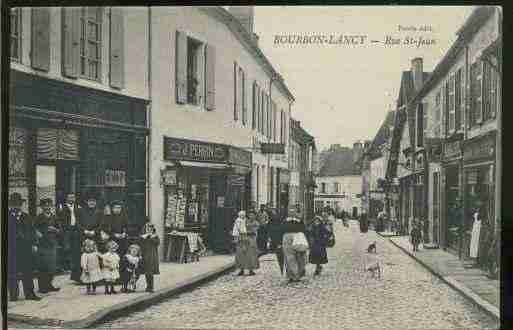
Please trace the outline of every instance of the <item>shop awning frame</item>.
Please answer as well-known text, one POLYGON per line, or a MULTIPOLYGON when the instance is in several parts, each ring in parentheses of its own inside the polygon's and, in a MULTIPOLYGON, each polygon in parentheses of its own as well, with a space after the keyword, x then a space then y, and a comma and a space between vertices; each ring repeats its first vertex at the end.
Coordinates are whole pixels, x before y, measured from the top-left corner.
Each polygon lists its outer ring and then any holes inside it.
POLYGON ((222 170, 231 168, 230 164, 222 163, 205 162, 189 161, 185 161, 179 160, 179 164, 184 167, 195 167, 202 168, 215 169, 222 170))

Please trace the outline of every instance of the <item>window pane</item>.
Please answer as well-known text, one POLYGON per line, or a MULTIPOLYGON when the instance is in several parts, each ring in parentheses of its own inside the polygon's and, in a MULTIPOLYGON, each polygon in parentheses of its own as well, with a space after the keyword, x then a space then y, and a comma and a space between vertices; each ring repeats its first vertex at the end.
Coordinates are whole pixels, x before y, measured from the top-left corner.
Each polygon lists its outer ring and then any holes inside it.
POLYGON ((85 69, 85 57, 81 57, 80 60, 80 72, 83 76, 84 75, 86 74, 85 69))
POLYGON ((98 44, 97 44, 93 42, 88 42, 88 54, 87 54, 89 59, 93 59, 95 60, 99 59, 99 49, 98 44))
POLYGON ((94 79, 98 78, 97 73, 97 69, 98 65, 97 62, 89 60, 89 77, 94 79))

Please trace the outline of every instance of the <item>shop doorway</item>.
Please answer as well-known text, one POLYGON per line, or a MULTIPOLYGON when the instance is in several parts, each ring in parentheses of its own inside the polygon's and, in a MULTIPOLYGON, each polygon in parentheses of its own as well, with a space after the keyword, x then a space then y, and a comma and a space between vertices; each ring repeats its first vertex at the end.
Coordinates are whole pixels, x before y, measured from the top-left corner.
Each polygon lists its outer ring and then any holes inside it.
POLYGON ((447 220, 446 227, 447 247, 454 252, 458 251, 459 238, 462 231, 462 225, 461 221, 462 213, 462 206, 459 200, 460 195, 459 178, 459 174, 458 167, 454 166, 452 167, 448 167, 446 171, 446 208, 447 220))
POLYGON ((50 163, 41 163, 36 165, 36 197, 37 213, 40 213, 39 205, 39 201, 44 198, 48 198, 52 199, 54 205, 63 204, 65 200, 66 195, 71 193, 75 194, 77 193, 78 173, 77 168, 78 166, 76 162, 68 161, 57 161, 50 163))

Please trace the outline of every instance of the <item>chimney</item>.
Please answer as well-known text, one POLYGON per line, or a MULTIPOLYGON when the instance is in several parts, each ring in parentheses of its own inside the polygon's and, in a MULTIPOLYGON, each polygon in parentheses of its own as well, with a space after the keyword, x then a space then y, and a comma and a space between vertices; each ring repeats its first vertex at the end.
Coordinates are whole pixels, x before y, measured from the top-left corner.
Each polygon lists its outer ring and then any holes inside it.
POLYGON ((412 74, 415 91, 419 91, 422 86, 423 82, 423 59, 419 57, 412 59, 411 64, 411 72, 412 74))
POLYGON ((253 29, 254 25, 254 6, 230 6, 228 10, 235 18, 237 18, 242 25, 246 30, 254 38, 258 41, 258 37, 254 33, 253 29))

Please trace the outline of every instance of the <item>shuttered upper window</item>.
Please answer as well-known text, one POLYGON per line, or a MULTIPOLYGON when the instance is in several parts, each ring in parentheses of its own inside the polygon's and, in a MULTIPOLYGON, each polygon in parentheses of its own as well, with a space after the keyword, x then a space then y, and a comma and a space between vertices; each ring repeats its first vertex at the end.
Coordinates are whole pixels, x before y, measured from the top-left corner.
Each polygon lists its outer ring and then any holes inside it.
POLYGON ((496 113, 497 109, 497 76, 496 72, 488 62, 483 63, 484 68, 483 75, 483 120, 487 120, 495 118, 496 113))
POLYGON ((448 106, 449 106, 448 113, 448 127, 449 133, 450 133, 454 132, 455 126, 455 76, 451 74, 448 84, 449 91, 449 95, 448 106))
POLYGON ((17 61, 21 61, 21 8, 12 8, 10 12, 10 30, 11 28, 10 35, 10 58, 17 61))
POLYGON ((464 106, 464 99, 463 95, 464 87, 462 76, 462 70, 461 68, 456 72, 455 79, 455 131, 457 132, 462 129, 462 113, 464 106))
POLYGON ((87 7, 82 8, 80 20, 81 29, 80 40, 80 75, 86 78, 101 81, 101 60, 102 42, 101 38, 102 24, 102 8, 98 7, 87 7))
POLYGON ((482 80, 483 64, 481 61, 477 61, 471 65, 470 78, 471 90, 471 94, 470 127, 476 124, 482 122, 482 80))

